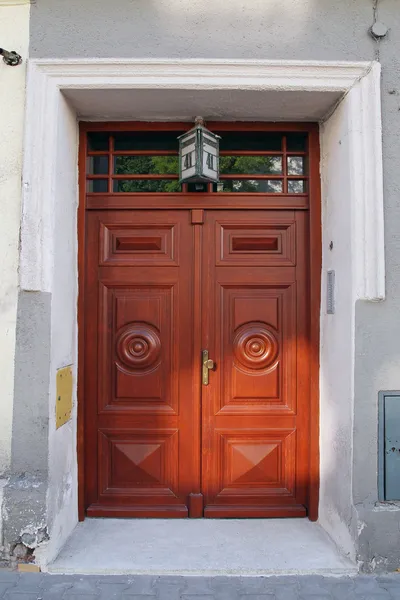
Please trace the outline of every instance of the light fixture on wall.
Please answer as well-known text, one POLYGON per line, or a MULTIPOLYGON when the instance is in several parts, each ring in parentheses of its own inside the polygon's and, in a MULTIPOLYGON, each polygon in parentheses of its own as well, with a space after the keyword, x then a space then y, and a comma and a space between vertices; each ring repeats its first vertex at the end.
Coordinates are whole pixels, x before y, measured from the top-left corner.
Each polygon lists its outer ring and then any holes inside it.
POLYGON ((3 57, 3 61, 9 66, 17 66, 22 63, 22 58, 17 52, 13 51, 8 51, 3 48, 0 48, 0 53, 3 57))
POLYGON ((195 122, 195 126, 187 132, 178 137, 179 143, 179 171, 181 183, 192 182, 219 182, 219 143, 220 137, 207 129, 204 125, 204 121, 202 117, 196 117, 195 122))

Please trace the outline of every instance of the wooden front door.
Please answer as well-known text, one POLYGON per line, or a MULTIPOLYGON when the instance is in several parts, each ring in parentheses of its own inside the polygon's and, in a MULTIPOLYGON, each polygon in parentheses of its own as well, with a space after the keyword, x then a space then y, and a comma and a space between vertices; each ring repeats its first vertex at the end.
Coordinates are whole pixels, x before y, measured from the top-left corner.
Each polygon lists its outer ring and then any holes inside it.
MULTIPOLYGON (((86 514, 93 516, 172 517, 268 517, 317 515, 310 508, 311 491, 314 485, 310 452, 313 420, 311 396, 312 374, 312 329, 310 325, 310 225, 307 194, 286 196, 282 207, 260 207, 260 195, 242 194, 239 202, 211 191, 178 194, 114 193, 111 168, 108 164, 108 193, 92 192, 87 194, 85 226, 84 320, 85 332, 81 344, 84 354, 84 470, 86 514), (208 350, 211 368, 203 368, 203 351, 208 350), (301 199, 306 206, 297 208, 301 199)), ((287 189, 287 167, 282 172, 282 189, 287 189)), ((115 161, 113 143, 109 144, 109 161, 115 161)), ((94 150, 91 155, 98 157, 102 151, 94 150)))
POLYGON ((204 248, 203 315, 203 343, 216 363, 216 370, 210 376, 210 384, 202 389, 203 411, 203 490, 205 498, 205 515, 212 517, 256 516, 305 516, 306 494, 306 473, 309 429, 308 396, 308 329, 305 248, 306 237, 304 214, 291 211, 215 211, 206 215, 204 248))

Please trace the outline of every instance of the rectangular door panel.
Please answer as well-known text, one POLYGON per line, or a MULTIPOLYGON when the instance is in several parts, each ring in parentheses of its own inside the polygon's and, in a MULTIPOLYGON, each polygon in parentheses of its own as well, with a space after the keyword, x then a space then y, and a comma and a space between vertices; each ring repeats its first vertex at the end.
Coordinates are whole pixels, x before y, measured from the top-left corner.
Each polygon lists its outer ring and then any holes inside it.
POLYGON ((295 481, 294 473, 295 431, 284 429, 255 429, 251 431, 240 429, 231 428, 227 430, 216 429, 217 438, 223 460, 223 464, 221 472, 221 489, 219 493, 219 498, 223 497, 228 504, 231 500, 236 504, 236 497, 240 495, 242 503, 252 502, 255 497, 282 496, 293 497, 295 481))
POLYGON ((220 396, 222 403, 220 411, 224 413, 249 414, 279 412, 296 413, 296 336, 295 283, 280 287, 269 285, 249 286, 238 281, 237 286, 220 286, 221 300, 216 307, 217 312, 221 306, 221 314, 217 314, 217 319, 221 321, 223 330, 222 334, 221 361, 224 371, 221 381, 222 387, 220 396))
POLYGON ((112 264, 116 266, 126 265, 147 265, 152 267, 166 265, 178 266, 175 248, 179 248, 179 225, 166 225, 162 226, 158 224, 143 226, 132 224, 118 225, 101 223, 99 235, 100 239, 100 259, 99 264, 104 265, 112 264))
POLYGON ((179 459, 179 433, 177 429, 137 430, 130 429, 126 431, 117 429, 99 429, 99 456, 101 463, 99 470, 100 478, 100 496, 102 501, 112 501, 112 497, 119 496, 123 499, 128 495, 139 502, 144 498, 146 504, 149 500, 148 496, 152 496, 151 501, 156 502, 158 496, 169 496, 178 501, 178 473, 175 467, 179 459))
MULTIPOLYGON (((127 413, 134 411, 156 413, 160 412, 179 413, 177 404, 179 396, 178 381, 173 372, 174 369, 180 370, 179 361, 180 357, 177 321, 179 319, 176 282, 166 286, 140 286, 133 279, 130 286, 125 277, 124 287, 100 283, 99 300, 100 314, 108 325, 99 332, 99 415, 104 411, 108 413, 123 410, 127 413)), ((155 279, 157 274, 154 269, 155 279)))
POLYGON ((216 223, 216 235, 219 242, 216 246, 216 265, 233 264, 237 266, 255 265, 264 266, 295 266, 295 223, 294 218, 282 218, 278 212, 269 211, 269 214, 265 212, 258 223, 254 223, 248 215, 243 217, 241 224, 225 221, 216 223))
POLYGON ((209 211, 204 226, 204 272, 208 273, 203 288, 204 323, 203 345, 216 367, 209 373, 209 385, 203 387, 203 491, 205 498, 205 517, 251 517, 304 516, 306 512, 306 487, 308 418, 308 370, 304 369, 299 350, 307 348, 308 341, 307 300, 307 285, 304 247, 305 241, 304 219, 290 210, 272 214, 265 211, 242 212, 238 211, 223 212, 209 211), (303 338, 299 345, 299 333, 303 338), (272 243, 274 234, 277 241, 272 243))
POLYGON ((86 398, 86 431, 87 513, 93 516, 115 516, 184 517, 188 515, 187 496, 199 486, 199 462, 200 444, 199 399, 195 392, 193 337, 192 333, 193 307, 191 275, 193 248, 193 233, 188 211, 109 211, 88 213, 88 246, 86 304, 86 398))

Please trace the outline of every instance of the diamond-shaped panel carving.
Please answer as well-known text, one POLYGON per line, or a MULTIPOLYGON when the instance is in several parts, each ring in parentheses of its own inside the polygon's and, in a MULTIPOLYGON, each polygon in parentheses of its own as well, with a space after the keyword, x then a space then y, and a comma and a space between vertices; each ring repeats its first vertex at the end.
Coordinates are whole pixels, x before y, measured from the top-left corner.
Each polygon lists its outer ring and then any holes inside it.
POLYGON ((279 476, 279 449, 277 443, 260 443, 256 444, 248 443, 235 443, 231 445, 231 484, 238 484, 251 483, 255 484, 272 483, 277 481, 279 476))
POLYGON ((225 431, 218 429, 219 446, 222 457, 222 470, 220 474, 221 487, 219 495, 230 496, 238 494, 242 496, 255 496, 260 497, 278 494, 292 495, 295 490, 295 478, 294 463, 296 432, 292 429, 260 429, 252 431, 238 430, 225 431))
POLYGON ((160 444, 132 443, 116 443, 113 450, 113 479, 121 485, 159 484, 162 476, 161 463, 162 453, 160 444))
POLYGON ((170 495, 174 495, 178 484, 178 474, 177 469, 179 448, 177 429, 141 432, 137 431, 103 431, 99 432, 100 451, 106 459, 106 467, 101 473, 100 489, 104 493, 141 495, 142 491, 151 488, 157 489, 158 493, 163 490, 170 495))

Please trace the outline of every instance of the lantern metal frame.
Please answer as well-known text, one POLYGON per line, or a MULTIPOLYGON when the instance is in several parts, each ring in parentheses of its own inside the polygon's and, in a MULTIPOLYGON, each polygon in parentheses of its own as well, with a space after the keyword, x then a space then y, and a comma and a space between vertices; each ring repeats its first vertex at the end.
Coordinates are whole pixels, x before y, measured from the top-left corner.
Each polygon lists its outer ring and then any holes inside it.
POLYGON ((180 183, 200 182, 205 183, 210 182, 215 183, 219 183, 219 141, 221 137, 207 129, 204 125, 204 121, 202 117, 196 117, 194 127, 178 137, 179 143, 179 179, 180 183), (186 169, 191 171, 191 175, 184 176, 183 161, 187 158, 190 163, 186 169), (215 167, 210 165, 205 167, 204 156, 207 152, 207 162, 211 156, 211 161, 215 160, 215 167), (215 173, 215 177, 205 172, 206 168, 215 173), (214 150, 214 152, 207 151, 207 147, 214 150), (193 146, 193 148, 184 152, 184 150, 193 146))

